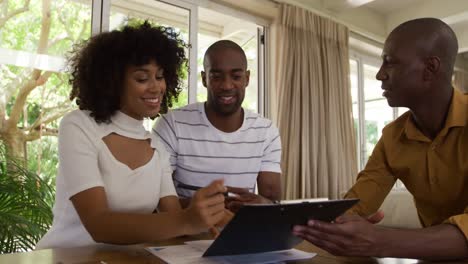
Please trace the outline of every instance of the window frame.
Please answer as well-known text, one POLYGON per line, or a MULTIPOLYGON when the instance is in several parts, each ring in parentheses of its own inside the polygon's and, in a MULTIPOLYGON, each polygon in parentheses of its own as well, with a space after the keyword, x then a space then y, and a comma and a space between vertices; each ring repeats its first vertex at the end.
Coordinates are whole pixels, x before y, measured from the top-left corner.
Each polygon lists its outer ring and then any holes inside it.
MULTIPOLYGON (((380 68, 382 63, 380 57, 368 55, 355 50, 350 50, 350 54, 349 59, 357 61, 357 71, 358 97, 357 101, 358 107, 358 141, 356 145, 357 147, 358 167, 359 171, 363 169, 367 162, 366 158, 369 151, 371 152, 373 150, 367 150, 366 143, 365 114, 365 105, 364 82, 364 64, 375 67, 380 68)), ((393 121, 398 117, 398 107, 392 107, 393 113, 393 121)))
MULTIPOLYGON (((267 111, 268 101, 266 97, 268 93, 265 88, 269 78, 269 69, 266 68, 266 54, 267 49, 266 36, 270 25, 269 21, 260 17, 246 13, 230 7, 208 0, 153 0, 155 1, 185 9, 189 11, 189 42, 191 46, 189 50, 189 57, 188 96, 188 105, 197 102, 197 80, 199 73, 197 62, 198 51, 199 15, 198 8, 202 7, 254 23, 262 28, 257 32, 258 36, 258 48, 257 52, 258 60, 257 70, 258 74, 258 89, 257 93, 258 99, 258 113, 264 115, 267 111)), ((92 35, 109 30, 109 23, 111 4, 111 0, 94 0, 92 11, 92 35)))
MULTIPOLYGON (((365 125, 365 105, 364 82, 364 64, 371 66, 376 67, 380 69, 382 63, 381 58, 363 53, 356 50, 350 49, 349 56, 349 61, 354 60, 357 62, 358 94, 358 132, 357 153, 357 163, 359 171, 363 170, 367 162, 366 158, 367 156, 366 132, 365 125)), ((405 190, 406 188, 403 183, 399 180, 397 180, 393 188, 393 189, 398 190, 405 190)), ((393 121, 399 117, 399 107, 392 107, 393 111, 393 121)), ((351 86, 348 88, 351 89, 351 86)))

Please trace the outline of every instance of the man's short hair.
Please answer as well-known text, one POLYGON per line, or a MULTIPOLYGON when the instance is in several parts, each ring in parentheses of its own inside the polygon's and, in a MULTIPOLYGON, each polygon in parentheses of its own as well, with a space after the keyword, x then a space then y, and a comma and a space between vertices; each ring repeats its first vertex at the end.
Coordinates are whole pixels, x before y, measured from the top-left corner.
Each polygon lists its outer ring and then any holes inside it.
POLYGON ((205 70, 208 66, 208 56, 212 54, 213 52, 221 50, 230 49, 237 51, 240 53, 245 63, 245 67, 247 68, 247 59, 244 50, 236 43, 230 40, 220 40, 216 42, 209 46, 205 53, 203 63, 204 68, 205 70))

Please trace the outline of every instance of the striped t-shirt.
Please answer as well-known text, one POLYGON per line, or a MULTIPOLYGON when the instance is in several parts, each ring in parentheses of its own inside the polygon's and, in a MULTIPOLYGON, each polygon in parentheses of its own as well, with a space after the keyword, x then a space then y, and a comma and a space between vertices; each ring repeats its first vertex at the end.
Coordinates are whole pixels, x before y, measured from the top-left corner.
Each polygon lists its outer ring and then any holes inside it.
POLYGON ((170 161, 172 168, 175 172, 173 177, 178 195, 182 197, 191 197, 194 191, 178 188, 178 182, 198 186, 206 186, 214 180, 224 178, 224 185, 236 187, 246 188, 254 192, 258 173, 264 171, 280 173, 281 143, 278 130, 271 121, 257 114, 244 109, 244 120, 242 126, 235 132, 227 133, 219 130, 212 125, 207 118, 204 107, 204 103, 195 103, 169 112, 159 118, 153 130, 161 139, 170 154, 170 161))

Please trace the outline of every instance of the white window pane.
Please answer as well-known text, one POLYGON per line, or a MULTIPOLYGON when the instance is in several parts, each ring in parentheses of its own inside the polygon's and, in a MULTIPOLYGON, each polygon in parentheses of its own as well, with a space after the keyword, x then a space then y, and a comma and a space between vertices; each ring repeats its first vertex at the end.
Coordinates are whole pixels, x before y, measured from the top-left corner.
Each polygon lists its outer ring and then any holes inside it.
POLYGON ((357 61, 355 60, 350 60, 350 83, 351 87, 352 105, 353 116, 354 122, 354 126, 356 133, 357 138, 359 137, 358 133, 359 129, 358 130, 359 124, 359 114, 358 99, 359 101, 358 94, 358 78, 357 61))
MULTIPOLYGON (((111 0, 111 12, 109 24, 109 30, 117 29, 127 24, 129 19, 135 19, 148 20, 158 25, 170 27, 180 34, 179 36, 185 43, 189 43, 189 34, 190 12, 189 10, 176 6, 152 0, 111 0)), ((187 104, 188 104, 188 73, 186 71, 185 76, 181 85, 183 89, 178 98, 178 102, 175 101, 172 108, 178 108, 187 104)), ((188 59, 189 54, 187 49, 186 52, 186 56, 188 59)))
MULTIPOLYGON (((66 56, 75 44, 87 39, 91 36, 91 24, 92 0, 59 0, 49 1, 51 5, 44 5, 42 0, 21 1, 15 0, 2 0, 0 4, 1 15, 0 32, 0 122, 11 121, 8 117, 13 115, 13 106, 18 98, 26 101, 21 113, 20 120, 15 125, 28 135, 32 135, 40 131, 45 135, 56 135, 61 116, 77 107, 69 99, 71 88, 68 82, 69 75, 65 72, 66 56), (31 92, 26 95, 19 95, 19 91, 30 85, 31 92), (43 16, 43 12, 50 14, 50 20, 43 16), (36 82, 30 82, 33 78, 38 78, 36 82), (59 119, 48 119, 56 115, 59 119)), ((36 140, 24 142, 28 151, 21 153, 27 157, 28 169, 37 173, 44 179, 55 179, 57 158, 56 137, 40 137, 36 140)), ((7 139, 0 143, 6 143, 7 139)))
POLYGON ((353 121, 354 125, 356 145, 358 167, 359 169, 361 168, 360 163, 360 143, 359 136, 360 138, 359 127, 359 107, 358 100, 359 102, 358 93, 358 62, 355 60, 350 60, 350 85, 352 100, 353 121))
POLYGON ((350 60, 350 75, 351 91, 353 105, 355 103, 357 103, 358 99, 358 78, 357 61, 355 60, 350 60))
POLYGON ((364 94, 366 102, 370 100, 378 99, 382 99, 383 98, 382 94, 383 90, 381 88, 381 81, 380 81, 376 79, 376 75, 379 69, 376 67, 365 64, 363 65, 364 75, 364 94))
MULTIPOLYGON (((65 72, 66 56, 74 44, 89 38, 91 34, 91 20, 92 0, 79 1, 63 0, 51 1, 49 8, 46 12, 50 13, 51 20, 43 19, 43 10, 47 5, 43 6, 43 0, 31 0, 26 9, 23 5, 28 1, 19 1, 7 0, 0 5, 3 10, 4 18, 8 17, 0 27, 0 111, 6 111, 7 116, 11 114, 11 107, 16 99, 16 95, 33 75, 51 72, 50 76, 44 75, 43 79, 38 80, 27 97, 26 118, 22 118, 18 126, 26 128, 37 120, 40 114, 46 117, 55 113, 65 111, 75 107, 69 101, 69 95, 71 88, 67 81, 69 77, 65 72)), ((43 125, 42 127, 53 128, 58 127, 58 121, 43 125)))
MULTIPOLYGON (((243 20, 205 8, 199 7, 199 14, 198 55, 198 68, 203 71, 203 57, 208 47, 215 42, 222 39, 228 39, 233 41, 243 48, 246 54, 248 67, 250 71, 250 81, 246 91, 244 100, 242 106, 255 112, 258 112, 258 56, 257 52, 258 48, 257 30, 259 26, 253 23, 243 20)), ((200 74, 198 78, 197 97, 197 101, 202 102, 207 100, 207 92, 202 83, 200 74)))
POLYGON ((404 107, 398 107, 397 110, 398 111, 397 114, 398 118, 400 116, 409 110, 408 108, 404 107))
POLYGON ((364 86, 365 108, 365 133, 366 137, 365 141, 366 145, 366 157, 370 156, 378 140, 381 136, 381 132, 384 126, 391 122, 393 119, 393 109, 388 104, 386 100, 382 95, 381 82, 375 79, 378 69, 379 68, 365 64, 363 65, 364 75, 364 86))

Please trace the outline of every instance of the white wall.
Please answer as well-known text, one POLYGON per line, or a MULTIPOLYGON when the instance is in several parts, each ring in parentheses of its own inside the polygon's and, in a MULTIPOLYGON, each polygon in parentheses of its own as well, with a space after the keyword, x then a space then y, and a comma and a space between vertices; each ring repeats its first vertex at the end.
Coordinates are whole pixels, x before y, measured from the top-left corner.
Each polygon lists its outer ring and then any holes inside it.
MULTIPOLYGON (((420 17, 436 17, 441 19, 450 25, 457 35, 459 42, 459 52, 468 52, 468 0, 448 0, 398 1, 405 6, 390 12, 378 12, 366 6, 362 6, 351 9, 345 0, 334 0, 334 9, 327 7, 328 0, 213 0, 198 0, 203 1, 214 2, 219 4, 226 5, 262 18, 270 22, 270 28, 278 12, 278 3, 283 2, 288 4, 295 5, 348 26, 351 32, 350 45, 351 49, 363 54, 373 57, 379 57, 384 40, 391 30, 403 22, 412 19, 420 17)), ((275 117, 276 111, 276 88, 272 86, 275 84, 270 80, 269 95, 269 100, 270 116, 275 117)), ((468 59, 464 56, 460 55, 456 63, 456 68, 468 72, 468 59)), ((270 53, 270 64, 274 65, 275 61, 275 55, 270 53)), ((270 77, 274 75, 273 69, 269 68, 270 77)), ((269 40, 274 43, 274 38, 269 40)))
POLYGON ((394 28, 401 23, 405 21, 419 17, 435 17, 441 19, 451 26, 458 38, 459 42, 459 52, 468 52, 468 0, 447 0, 443 1, 439 0, 425 0, 424 4, 416 3, 396 12, 390 14, 386 19, 387 29, 386 28, 387 34, 394 28))

